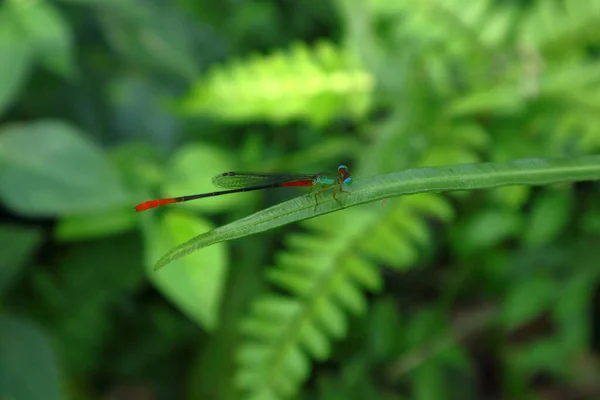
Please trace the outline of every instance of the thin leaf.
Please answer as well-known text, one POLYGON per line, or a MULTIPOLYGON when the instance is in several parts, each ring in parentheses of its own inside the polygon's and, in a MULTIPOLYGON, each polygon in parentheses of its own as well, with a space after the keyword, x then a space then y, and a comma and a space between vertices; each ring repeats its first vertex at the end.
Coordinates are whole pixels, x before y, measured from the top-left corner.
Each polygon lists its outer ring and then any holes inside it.
POLYGON ((412 169, 374 177, 360 181, 353 185, 351 192, 345 196, 338 196, 343 205, 343 209, 328 192, 321 194, 316 209, 313 196, 305 196, 288 201, 269 208, 232 223, 214 229, 198 236, 175 248, 159 259, 154 268, 159 269, 170 262, 200 249, 222 241, 234 239, 271 229, 297 221, 314 217, 358 205, 396 196, 426 192, 486 189, 510 185, 540 185, 564 182, 595 180, 600 179, 600 156, 588 156, 576 158, 544 159, 526 159, 503 163, 486 163, 412 169))

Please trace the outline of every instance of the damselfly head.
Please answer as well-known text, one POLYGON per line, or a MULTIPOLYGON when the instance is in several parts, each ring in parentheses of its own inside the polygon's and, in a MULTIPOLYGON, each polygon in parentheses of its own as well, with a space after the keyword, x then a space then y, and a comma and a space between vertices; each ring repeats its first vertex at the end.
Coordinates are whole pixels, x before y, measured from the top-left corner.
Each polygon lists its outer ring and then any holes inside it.
POLYGON ((352 183, 352 178, 347 166, 341 164, 338 168, 338 176, 340 180, 341 181, 346 185, 351 185, 352 183))

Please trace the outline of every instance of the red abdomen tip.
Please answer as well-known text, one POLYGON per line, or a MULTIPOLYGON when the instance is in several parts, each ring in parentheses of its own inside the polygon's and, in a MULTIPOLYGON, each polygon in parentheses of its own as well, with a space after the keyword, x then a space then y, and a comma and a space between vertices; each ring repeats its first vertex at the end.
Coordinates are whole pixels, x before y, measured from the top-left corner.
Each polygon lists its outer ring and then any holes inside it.
POLYGON ((168 204, 175 203, 177 200, 173 198, 169 198, 167 199, 162 199, 147 201, 139 204, 135 207, 135 211, 138 212, 153 208, 164 205, 168 204))

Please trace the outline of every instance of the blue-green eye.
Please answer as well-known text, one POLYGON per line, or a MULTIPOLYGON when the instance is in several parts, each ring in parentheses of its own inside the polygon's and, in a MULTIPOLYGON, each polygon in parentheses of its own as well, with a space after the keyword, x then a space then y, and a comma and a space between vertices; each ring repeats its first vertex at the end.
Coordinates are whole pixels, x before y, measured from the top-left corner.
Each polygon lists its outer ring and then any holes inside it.
POLYGON ((346 177, 348 178, 344 179, 343 183, 346 185, 351 185, 352 183, 352 177, 346 177))

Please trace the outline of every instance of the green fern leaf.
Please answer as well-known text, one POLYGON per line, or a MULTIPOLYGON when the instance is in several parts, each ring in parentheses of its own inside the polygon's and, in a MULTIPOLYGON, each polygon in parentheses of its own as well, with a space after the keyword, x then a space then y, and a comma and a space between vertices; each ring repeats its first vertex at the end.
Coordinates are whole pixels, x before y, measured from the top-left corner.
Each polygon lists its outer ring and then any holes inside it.
POLYGON ((314 358, 318 360, 324 360, 329 356, 331 349, 330 341, 324 332, 321 331, 315 324, 308 321, 302 325, 302 330, 299 334, 301 343, 308 353, 314 358))
POLYGON ((525 19, 521 25, 520 42, 542 50, 549 53, 558 54, 565 58, 565 54, 585 51, 586 46, 590 44, 597 44, 600 40, 600 31, 598 23, 600 16, 600 4, 596 2, 583 2, 579 0, 563 0, 559 1, 537 1, 532 12, 525 14, 525 19))
POLYGON ((375 1, 374 9, 377 13, 385 18, 394 18, 398 21, 402 34, 417 37, 426 43, 433 44, 441 44, 444 48, 452 53, 461 53, 495 47, 506 41, 514 24, 515 16, 514 9, 505 6, 501 8, 489 0, 472 1, 466 0, 427 0, 416 3, 410 2, 386 2, 382 0, 375 1))
MULTIPOLYGON (((330 214, 319 220, 309 220, 304 223, 311 233, 293 234, 286 238, 287 251, 277 257, 278 267, 270 270, 267 275, 273 283, 285 289, 298 300, 296 304, 300 307, 293 318, 282 316, 277 322, 278 329, 270 329, 271 340, 260 331, 244 329, 248 339, 242 347, 242 355, 260 343, 270 349, 263 358, 240 357, 240 377, 247 376, 251 371, 262 370, 267 372, 251 381, 239 379, 241 388, 250 393, 250 397, 264 387, 273 388, 274 392, 282 398, 287 394, 278 388, 278 380, 283 378, 276 373, 283 367, 268 368, 279 363, 285 365, 284 359, 289 356, 307 363, 310 357, 321 360, 328 358, 331 340, 345 337, 348 329, 346 313, 361 315, 366 312, 367 302, 363 292, 367 290, 378 291, 381 286, 381 277, 375 260, 383 259, 391 265, 399 267, 412 263, 417 256, 416 246, 428 241, 428 234, 421 231, 427 227, 414 221, 424 216, 416 208, 425 203, 423 208, 448 217, 447 204, 437 196, 425 193, 422 202, 405 199, 388 204, 383 208, 366 210, 351 210, 344 214, 330 214), (404 233, 404 226, 408 226, 417 234, 404 233), (363 246, 365 242, 370 243, 368 249, 363 246), (413 221, 405 225, 400 221, 413 221), (298 352, 302 352, 306 356, 302 358, 298 352), (364 232, 369 232, 367 239, 364 232)), ((245 327, 261 326, 267 323, 257 307, 246 321, 245 327)), ((306 370, 303 363, 300 373, 287 377, 289 385, 294 386, 293 394, 304 379, 306 370)), ((257 306, 272 298, 271 294, 255 302, 257 306)), ((286 361, 293 364, 299 361, 286 361)))
POLYGON ((374 83, 371 74, 359 66, 350 52, 338 48, 327 42, 320 42, 313 48, 309 48, 303 44, 297 44, 288 52, 277 52, 269 56, 262 57, 256 56, 244 61, 232 62, 227 65, 213 69, 203 81, 199 82, 181 104, 182 111, 188 114, 207 114, 227 120, 263 120, 278 122, 301 118, 317 124, 321 124, 337 116, 359 117, 369 110, 374 83))

